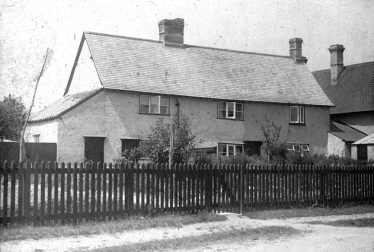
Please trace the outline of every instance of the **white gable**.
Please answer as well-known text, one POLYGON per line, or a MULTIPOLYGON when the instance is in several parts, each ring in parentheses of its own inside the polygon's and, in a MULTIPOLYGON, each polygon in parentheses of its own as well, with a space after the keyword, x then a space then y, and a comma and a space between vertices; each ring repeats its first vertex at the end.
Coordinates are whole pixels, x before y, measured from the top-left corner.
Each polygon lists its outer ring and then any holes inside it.
POLYGON ((77 66, 76 66, 72 81, 69 90, 67 94, 71 94, 96 89, 102 87, 100 80, 97 74, 95 66, 93 61, 86 41, 84 42, 80 55, 77 66))

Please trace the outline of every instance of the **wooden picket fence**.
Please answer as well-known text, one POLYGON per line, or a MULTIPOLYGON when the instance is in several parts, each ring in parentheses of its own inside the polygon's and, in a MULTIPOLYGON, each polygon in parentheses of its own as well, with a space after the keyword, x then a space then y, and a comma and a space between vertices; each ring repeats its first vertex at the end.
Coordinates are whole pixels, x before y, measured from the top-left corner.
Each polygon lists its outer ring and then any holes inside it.
POLYGON ((218 212, 231 212, 242 213, 246 211, 317 205, 328 205, 333 206, 350 202, 374 202, 374 166, 344 166, 334 167, 312 166, 285 166, 222 165, 216 166, 203 164, 197 165, 176 164, 170 168, 164 164, 153 164, 138 166, 127 164, 104 164, 88 163, 84 164, 46 163, 26 163, 4 162, 0 168, 0 220, 2 224, 21 223, 39 225, 57 223, 77 223, 88 220, 104 220, 139 214, 152 214, 158 212, 167 212, 178 213, 203 211, 218 212))

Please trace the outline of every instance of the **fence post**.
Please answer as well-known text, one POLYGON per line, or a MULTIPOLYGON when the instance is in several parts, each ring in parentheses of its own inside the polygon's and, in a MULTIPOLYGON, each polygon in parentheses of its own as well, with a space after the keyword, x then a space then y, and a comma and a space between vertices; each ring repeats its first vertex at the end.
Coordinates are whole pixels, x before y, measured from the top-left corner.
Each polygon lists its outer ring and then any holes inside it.
POLYGON ((318 169, 318 170, 320 173, 320 202, 321 200, 323 207, 325 204, 325 168, 327 167, 323 166, 319 166, 318 169))
POLYGON ((240 184, 239 191, 240 207, 240 213, 242 216, 243 212, 243 183, 244 185, 243 180, 244 179, 243 172, 243 166, 241 163, 239 166, 240 170, 239 177, 240 184))
POLYGON ((206 207, 207 211, 211 212, 212 199, 211 195, 212 185, 213 168, 212 165, 209 164, 206 168, 205 171, 205 184, 206 188, 205 189, 206 207))
MULTIPOLYGON (((4 162, 3 173, 3 209, 2 218, 3 216, 2 223, 3 224, 7 225, 8 221, 7 216, 8 204, 7 206, 8 198, 8 176, 9 176, 8 172, 9 166, 9 162, 7 161, 4 162)), ((0 186, 1 188, 1 184, 0 186)))

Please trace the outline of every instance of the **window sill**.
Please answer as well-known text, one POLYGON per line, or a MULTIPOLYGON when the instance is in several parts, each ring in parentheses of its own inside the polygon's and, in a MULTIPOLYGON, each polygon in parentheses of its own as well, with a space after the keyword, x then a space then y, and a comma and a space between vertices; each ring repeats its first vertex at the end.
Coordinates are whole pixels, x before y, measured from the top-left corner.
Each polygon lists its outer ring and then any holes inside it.
POLYGON ((304 126, 307 124, 303 123, 291 123, 290 121, 289 125, 300 126, 304 126))
POLYGON ((240 119, 226 118, 218 118, 217 116, 217 119, 223 120, 236 121, 244 121, 244 119, 240 119))
POLYGON ((170 116, 170 114, 164 114, 150 113, 146 113, 140 112, 137 114, 144 115, 148 115, 163 116, 170 116))

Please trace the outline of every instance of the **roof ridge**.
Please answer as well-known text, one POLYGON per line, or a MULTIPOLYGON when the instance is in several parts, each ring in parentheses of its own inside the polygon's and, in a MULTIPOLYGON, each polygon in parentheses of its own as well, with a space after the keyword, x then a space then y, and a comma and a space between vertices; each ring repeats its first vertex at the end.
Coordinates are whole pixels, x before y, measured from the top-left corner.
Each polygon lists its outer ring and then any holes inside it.
MULTIPOLYGON (((226 48, 221 48, 205 46, 197 45, 184 44, 185 49, 186 48, 198 48, 215 50, 240 53, 248 54, 265 56, 276 57, 287 58, 291 59, 291 56, 273 54, 263 53, 245 51, 226 48)), ((110 34, 104 33, 85 31, 82 33, 87 34, 91 34, 95 35, 112 37, 119 38, 137 40, 142 41, 153 42, 162 44, 162 42, 158 40, 149 39, 132 37, 127 36, 110 34)))
MULTIPOLYGON (((353 67, 360 65, 367 65, 374 64, 374 61, 368 61, 370 62, 365 62, 359 63, 348 65, 344 65, 344 68, 348 68, 353 67)), ((332 69, 328 68, 327 69, 323 69, 314 71, 312 73, 325 71, 329 71, 332 69)))

